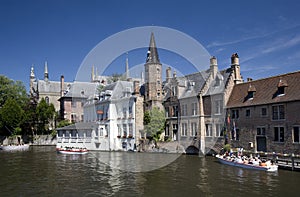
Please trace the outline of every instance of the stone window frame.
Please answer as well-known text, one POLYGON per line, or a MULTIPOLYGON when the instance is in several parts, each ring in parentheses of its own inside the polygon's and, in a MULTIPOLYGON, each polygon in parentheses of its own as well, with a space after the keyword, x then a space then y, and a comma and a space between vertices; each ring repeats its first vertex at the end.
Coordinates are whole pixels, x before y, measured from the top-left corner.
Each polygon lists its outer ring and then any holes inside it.
POLYGON ((165 136, 170 136, 170 126, 171 125, 167 124, 165 130, 165 136))
POLYGON ((187 104, 182 104, 181 107, 181 116, 187 116, 187 104))
POLYGON ((213 137, 213 131, 212 124, 205 124, 205 136, 208 137, 213 137))
POLYGON ((277 105, 272 105, 272 120, 275 121, 281 120, 285 120, 285 116, 286 114, 285 112, 286 108, 285 110, 285 105, 283 104, 279 104, 277 105))
POLYGON ((234 119, 239 119, 239 109, 232 109, 231 112, 231 118, 234 119))
POLYGON ((261 109, 260 113, 261 117, 267 117, 268 115, 268 108, 266 107, 261 107, 261 109), (263 113, 263 111, 265 108, 265 113, 263 113))
POLYGON ((250 118, 251 116, 251 109, 250 108, 246 108, 245 112, 245 116, 246 118, 250 118))
POLYGON ((222 99, 218 99, 214 101, 215 103, 215 113, 214 111, 215 115, 221 115, 222 114, 223 106, 223 100, 222 99))
POLYGON ((298 144, 300 143, 300 125, 293 125, 293 130, 292 128, 293 132, 292 131, 293 138, 293 143, 298 144), (297 140, 299 141, 295 141, 295 132, 296 134, 295 128, 297 128, 297 131, 298 135, 297 133, 298 137, 297 135, 298 139, 297 140))
POLYGON ((127 129, 127 124, 122 124, 123 136, 123 137, 127 137, 128 134, 127 129))
POLYGON ((274 126, 273 129, 273 133, 274 137, 273 135, 274 139, 272 140, 275 142, 282 143, 286 142, 284 140, 285 129, 284 126, 280 125, 278 126, 274 126), (279 130, 276 130, 277 129, 279 130))
POLYGON ((223 137, 224 136, 223 129, 223 124, 218 123, 215 125, 216 131, 216 137, 223 137))
POLYGON ((189 127, 191 127, 190 131, 191 131, 190 135, 193 137, 196 137, 197 135, 197 122, 191 122, 191 126, 189 127))
POLYGON ((192 116, 194 116, 198 115, 198 107, 197 102, 193 102, 192 105, 192 116))
POLYGON ((256 129, 256 135, 259 136, 266 136, 266 126, 257 126, 256 129))
POLYGON ((183 122, 181 125, 181 136, 186 137, 188 133, 187 132, 188 128, 187 128, 188 126, 187 122, 183 122))

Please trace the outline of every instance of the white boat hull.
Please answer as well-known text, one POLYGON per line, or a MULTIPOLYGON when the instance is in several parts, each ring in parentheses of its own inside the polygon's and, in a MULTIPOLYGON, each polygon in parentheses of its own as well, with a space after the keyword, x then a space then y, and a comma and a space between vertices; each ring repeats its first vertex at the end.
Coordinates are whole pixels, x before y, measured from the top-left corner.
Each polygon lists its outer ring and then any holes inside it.
POLYGON ((66 154, 76 154, 81 155, 89 153, 88 152, 88 150, 74 150, 68 149, 70 150, 62 149, 58 148, 57 151, 57 153, 66 154))
POLYGON ((29 149, 29 145, 27 144, 23 145, 15 145, 1 146, 0 149, 4 151, 25 151, 29 149))
POLYGON ((232 166, 239 167, 247 169, 258 170, 270 172, 274 172, 278 170, 278 166, 277 165, 263 166, 254 165, 250 164, 240 163, 232 161, 222 158, 222 156, 216 156, 216 159, 217 157, 220 163, 232 166))

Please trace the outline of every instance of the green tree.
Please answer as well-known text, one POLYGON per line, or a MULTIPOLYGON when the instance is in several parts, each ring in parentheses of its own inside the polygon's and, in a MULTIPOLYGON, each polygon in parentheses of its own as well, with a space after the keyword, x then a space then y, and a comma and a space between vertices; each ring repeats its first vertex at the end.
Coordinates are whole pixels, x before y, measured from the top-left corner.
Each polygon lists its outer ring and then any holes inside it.
POLYGON ((145 131, 150 138, 156 141, 158 141, 162 132, 164 131, 165 121, 166 120, 164 111, 159 109, 158 107, 154 107, 150 110, 145 112, 144 117, 144 122, 145 128, 144 126, 145 131))
POLYGON ((24 110, 27 105, 29 101, 29 98, 26 92, 26 89, 22 82, 18 81, 14 81, 6 77, 7 76, 0 75, 0 132, 5 135, 8 134, 12 134, 16 132, 21 135, 22 130, 22 126, 24 122, 24 110))
POLYGON ((47 103, 43 97, 37 106, 36 111, 36 113, 38 121, 38 134, 44 134, 44 132, 48 133, 49 127, 49 123, 53 122, 55 117, 55 108, 53 104, 47 104, 47 103))
POLYGON ((21 107, 23 107, 28 104, 29 98, 26 92, 26 88, 25 87, 21 81, 16 81, 16 82, 6 77, 7 76, 0 75, 0 107, 2 107, 8 98, 14 99, 21 107))
POLYGON ((17 101, 11 98, 8 98, 0 110, 1 127, 8 131, 11 134, 9 135, 17 134, 21 134, 21 130, 20 125, 21 125, 23 121, 24 111, 20 105, 17 101))
POLYGON ((72 122, 71 124, 69 120, 62 120, 57 124, 57 128, 59 128, 67 126, 72 124, 72 122))

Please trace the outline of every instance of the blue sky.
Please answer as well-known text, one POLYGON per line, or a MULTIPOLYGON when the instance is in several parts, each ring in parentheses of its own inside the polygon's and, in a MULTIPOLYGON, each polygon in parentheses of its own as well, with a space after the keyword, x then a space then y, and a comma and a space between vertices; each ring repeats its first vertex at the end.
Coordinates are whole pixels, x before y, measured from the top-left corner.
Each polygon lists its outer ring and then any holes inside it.
MULTIPOLYGON (((23 1, 19 0, 0 0, 0 73, 14 80, 22 80, 28 89, 30 69, 33 63, 37 78, 43 79, 44 63, 47 59, 50 80, 59 80, 62 74, 67 82, 75 79, 78 68, 87 54, 100 42, 110 36, 126 29, 144 26, 161 26, 178 30, 190 36, 203 45, 210 54, 217 57, 219 68, 223 69, 229 67, 231 54, 237 52, 240 57, 241 72, 245 80, 249 77, 257 79, 299 70, 300 54, 300 3, 290 0, 274 1, 196 1, 169 1, 149 0, 145 1, 125 0, 96 0, 85 1, 81 0, 42 0, 38 1, 30 0, 23 1)), ((134 51, 128 55, 130 65, 145 62, 147 49, 138 52, 134 51)), ((161 61, 170 65, 176 64, 180 67, 180 63, 176 57, 172 58, 172 53, 165 53, 161 50, 160 55, 161 61)), ((121 67, 109 72, 117 72, 124 69, 125 55, 113 62, 121 67)))

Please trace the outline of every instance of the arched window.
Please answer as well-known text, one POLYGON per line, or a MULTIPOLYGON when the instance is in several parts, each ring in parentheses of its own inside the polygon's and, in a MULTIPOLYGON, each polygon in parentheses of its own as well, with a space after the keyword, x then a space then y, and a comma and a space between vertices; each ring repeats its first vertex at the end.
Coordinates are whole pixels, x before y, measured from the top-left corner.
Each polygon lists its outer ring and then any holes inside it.
POLYGON ((49 105, 49 97, 47 95, 45 98, 46 103, 49 105))

